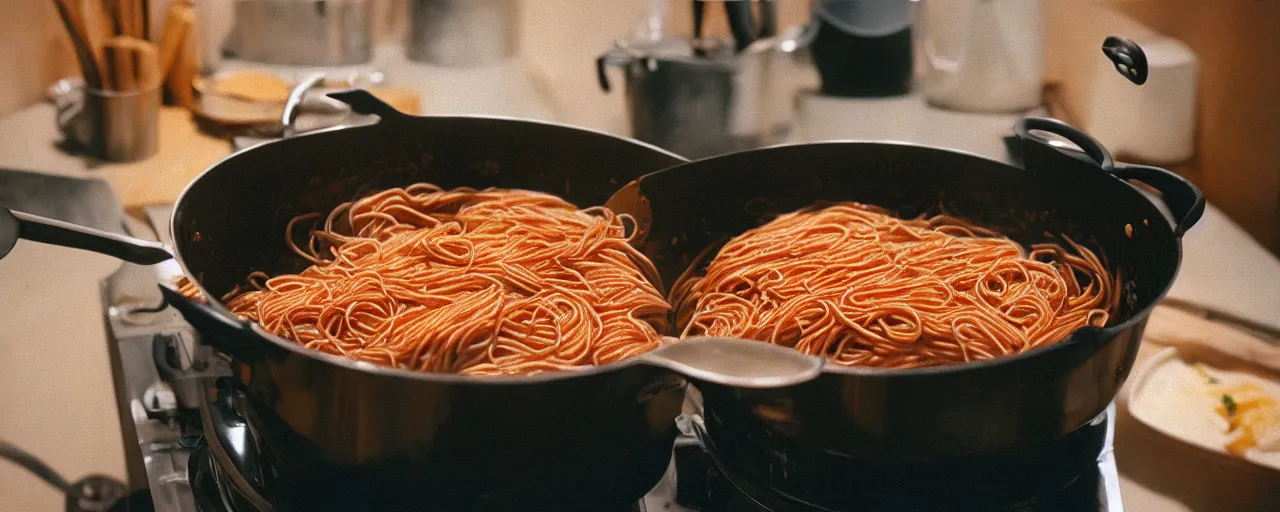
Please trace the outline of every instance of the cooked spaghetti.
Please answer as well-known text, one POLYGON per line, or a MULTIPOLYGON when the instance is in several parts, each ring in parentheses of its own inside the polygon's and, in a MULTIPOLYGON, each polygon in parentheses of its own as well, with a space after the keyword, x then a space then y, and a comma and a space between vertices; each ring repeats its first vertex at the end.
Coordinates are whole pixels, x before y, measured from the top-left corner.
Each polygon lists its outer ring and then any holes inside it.
POLYGON ((1034 244, 1028 254, 1021 245, 990 230, 947 216, 903 220, 870 206, 847 202, 783 215, 726 243, 700 276, 692 267, 673 287, 672 302, 685 335, 730 336, 771 342, 823 357, 839 365, 908 368, 982 360, 1017 353, 1059 341, 1081 326, 1104 326, 1118 301, 1117 286, 1096 254, 1063 236, 1069 249, 1057 244, 1034 244))
POLYGON ((454 189, 447 191, 426 183, 384 191, 341 206, 326 215, 314 214, 297 217, 288 225, 289 246, 312 264, 300 273, 270 277, 258 272, 248 277, 248 291, 236 290, 223 299, 228 308, 278 335, 315 350, 397 368, 469 374, 525 374, 605 364, 659 347, 670 307, 653 283, 660 283, 653 265, 628 243, 623 217, 603 208, 579 209, 556 197, 531 191, 454 189), (295 243, 295 233, 313 228, 305 243, 295 243))

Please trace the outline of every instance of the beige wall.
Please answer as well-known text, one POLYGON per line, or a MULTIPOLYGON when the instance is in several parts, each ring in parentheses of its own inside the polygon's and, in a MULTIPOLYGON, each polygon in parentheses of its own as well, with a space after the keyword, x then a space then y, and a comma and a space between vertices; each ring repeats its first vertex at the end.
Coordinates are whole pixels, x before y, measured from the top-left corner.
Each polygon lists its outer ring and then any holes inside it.
POLYGON ((21 107, 40 100, 46 86, 61 77, 68 76, 78 73, 72 56, 70 43, 63 30, 52 2, 47 0, 5 0, 0 19, 0 115, 6 114, 21 107))
MULTIPOLYGON (((1280 253, 1280 120, 1280 67, 1273 65, 1280 61, 1280 0, 1047 0, 1047 76, 1057 86, 1068 115, 1083 116, 1090 92, 1087 72, 1098 57, 1097 44, 1110 32, 1141 39, 1156 30, 1188 42, 1201 59, 1197 158, 1182 170, 1196 180, 1214 202, 1272 250, 1280 253)), ((523 46, 529 67, 541 85, 554 95, 559 83, 595 82, 591 60, 615 40, 632 36, 648 0, 522 0, 523 46)), ((77 73, 68 41, 49 0, 9 0, 0 19, 0 115, 40 100, 45 87, 57 78, 77 73)), ((555 113, 567 122, 610 130, 622 130, 622 126, 607 126, 601 111, 622 112, 621 96, 599 93, 558 102, 573 106, 570 111, 555 113)), ((406 0, 379 0, 379 21, 384 34, 391 33, 406 0)), ((806 17, 808 0, 781 0, 781 27, 793 25, 806 17)), ((689 1, 670 0, 672 32, 689 33, 689 1)), ((708 33, 725 33, 718 7, 708 7, 708 33)))

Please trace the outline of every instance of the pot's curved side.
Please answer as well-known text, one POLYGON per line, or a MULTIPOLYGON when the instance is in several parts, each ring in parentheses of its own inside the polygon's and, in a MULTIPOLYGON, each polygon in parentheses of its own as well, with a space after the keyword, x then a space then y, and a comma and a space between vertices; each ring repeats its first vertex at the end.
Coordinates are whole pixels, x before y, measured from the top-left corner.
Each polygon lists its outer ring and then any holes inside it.
POLYGON ((904 217, 943 211, 992 227, 1027 245, 1061 234, 1095 249, 1121 280, 1119 309, 1107 328, 1084 328, 1063 341, 1016 355, 975 363, 905 370, 828 367, 817 381, 787 388, 760 391, 694 382, 703 393, 708 437, 732 470, 790 495, 818 503, 836 504, 876 490, 880 477, 865 475, 869 468, 882 468, 882 476, 939 470, 944 462, 996 460, 1006 455, 1035 450, 1080 429, 1106 410, 1131 368, 1148 314, 1170 286, 1180 261, 1180 233, 1196 219, 1194 193, 1181 205, 1177 231, 1142 193, 1089 158, 1067 155, 1040 145, 1024 149, 1027 170, 961 152, 895 143, 834 142, 769 148, 698 161, 649 175, 632 185, 647 202, 648 232, 642 246, 668 281, 679 275, 708 248, 780 214, 823 201, 856 201, 885 207, 904 217))
MULTIPOLYGON (((573 375, 495 381, 395 370, 312 352, 232 318, 216 300, 203 305, 181 299, 169 288, 165 294, 210 344, 232 356, 236 369, 234 412, 259 441, 261 476, 253 485, 289 510, 429 508, 435 510, 476 510, 545 499, 634 502, 656 483, 668 463, 684 384, 669 371, 637 365, 573 375)), ((582 207, 603 204, 613 191, 642 174, 683 162, 679 157, 641 143, 591 131, 533 121, 479 117, 412 117, 384 111, 378 124, 310 134, 262 145, 229 157, 194 180, 175 207, 172 226, 177 254, 186 274, 199 281, 207 297, 221 297, 253 271, 296 272, 307 265, 285 245, 285 226, 295 215, 324 211, 377 189, 428 181, 443 187, 520 188, 556 194, 582 207)), ((356 101, 357 111, 370 106, 356 101)))
POLYGON ((533 504, 565 510, 581 505, 605 506, 635 502, 658 481, 666 468, 677 431, 673 419, 680 413, 684 394, 683 381, 655 368, 635 365, 613 372, 527 385, 494 386, 411 380, 348 369, 293 353, 277 360, 262 360, 241 370, 245 379, 235 383, 236 406, 262 449, 258 463, 265 470, 256 487, 275 502, 292 510, 400 510, 426 507, 432 510, 518 510, 533 504))

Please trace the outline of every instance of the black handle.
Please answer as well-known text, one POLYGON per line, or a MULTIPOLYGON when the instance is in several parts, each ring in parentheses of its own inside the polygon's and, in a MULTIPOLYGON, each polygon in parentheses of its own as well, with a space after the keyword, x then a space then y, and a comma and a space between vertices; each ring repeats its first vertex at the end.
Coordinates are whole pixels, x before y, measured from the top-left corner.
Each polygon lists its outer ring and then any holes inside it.
POLYGON ((376 115, 384 122, 395 121, 413 118, 413 116, 401 112, 364 89, 351 89, 346 91, 330 92, 327 96, 347 104, 351 107, 354 112, 367 115, 376 115))
POLYGON ((606 93, 610 92, 611 88, 607 74, 607 67, 613 60, 613 51, 600 55, 596 60, 596 67, 598 83, 602 91, 606 93))
POLYGON ((190 298, 171 287, 161 284, 159 288, 167 303, 174 307, 183 317, 200 335, 201 341, 243 363, 250 363, 264 357, 275 358, 283 355, 284 349, 275 345, 261 336, 248 321, 241 320, 229 311, 214 306, 202 300, 190 298))
POLYGON ((1073 151, 1052 146, 1049 141, 1033 133, 1033 131, 1041 131, 1061 136, 1077 146, 1097 165, 1108 172, 1114 168, 1114 162, 1109 152, 1099 143, 1088 135, 1061 121, 1049 118, 1028 117, 1019 120, 1015 125, 1014 129, 1017 136, 1025 142, 1037 144, 1053 149, 1068 156, 1076 157, 1073 151))
MULTIPOLYGON (((115 257, 128 262, 143 265, 153 265, 173 258, 163 244, 109 232, 17 211, 12 211, 0 205, 0 229, 0 238, 20 238, 42 243, 90 251, 115 257), (13 229, 16 223, 16 237, 13 229)), ((0 240, 0 246, 11 245, 12 241, 6 244, 4 240, 0 240)), ((7 251, 0 251, 0 257, 4 256, 7 251)))
POLYGON ((1033 130, 1056 134, 1065 138, 1081 148, 1089 161, 1119 179, 1140 181, 1161 192, 1163 199, 1173 214, 1175 235, 1180 237, 1199 220, 1205 210, 1205 199, 1203 193, 1189 181, 1168 170, 1156 167, 1115 163, 1107 150, 1088 135, 1060 121, 1046 118, 1024 118, 1015 125, 1015 132, 1026 144, 1035 144, 1054 149, 1068 156, 1077 157, 1079 152, 1051 146, 1048 141, 1032 133, 1033 130))
POLYGON ((1204 194, 1188 180, 1170 171, 1156 167, 1126 164, 1117 164, 1113 172, 1116 177, 1127 180, 1137 180, 1159 191, 1174 218, 1174 234, 1180 237, 1189 229, 1197 223, 1204 213, 1206 202, 1204 194))

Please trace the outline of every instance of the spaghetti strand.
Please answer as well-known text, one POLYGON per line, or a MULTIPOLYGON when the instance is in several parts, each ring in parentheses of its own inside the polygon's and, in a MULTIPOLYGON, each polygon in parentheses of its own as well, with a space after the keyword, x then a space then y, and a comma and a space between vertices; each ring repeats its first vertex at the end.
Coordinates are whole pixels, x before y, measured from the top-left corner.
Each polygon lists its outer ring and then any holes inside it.
MULTIPOLYGON (((474 374, 522 374, 570 369, 612 362, 657 348, 663 343, 670 306, 655 285, 657 273, 651 262, 629 244, 623 218, 602 207, 581 210, 555 196, 522 190, 441 189, 429 183, 389 189, 337 207, 327 214, 314 213, 298 216, 287 225, 290 249, 313 264, 299 273, 270 277, 256 271, 224 301, 231 311, 307 348, 387 366, 431 372, 474 374), (309 224, 313 230, 305 241, 293 237, 309 224)), ((192 285, 183 292, 198 293, 192 285)))
POLYGON ((739 337, 783 345, 844 365, 904 368, 960 363, 1018 353, 1061 340, 1080 327, 1105 325, 1118 302, 1116 285, 1102 261, 1085 247, 1063 236, 1067 244, 1036 244, 1030 251, 995 232, 946 215, 910 220, 899 219, 876 207, 847 202, 782 215, 725 243, 702 274, 687 272, 673 285, 672 301, 683 336, 702 335, 739 337))

